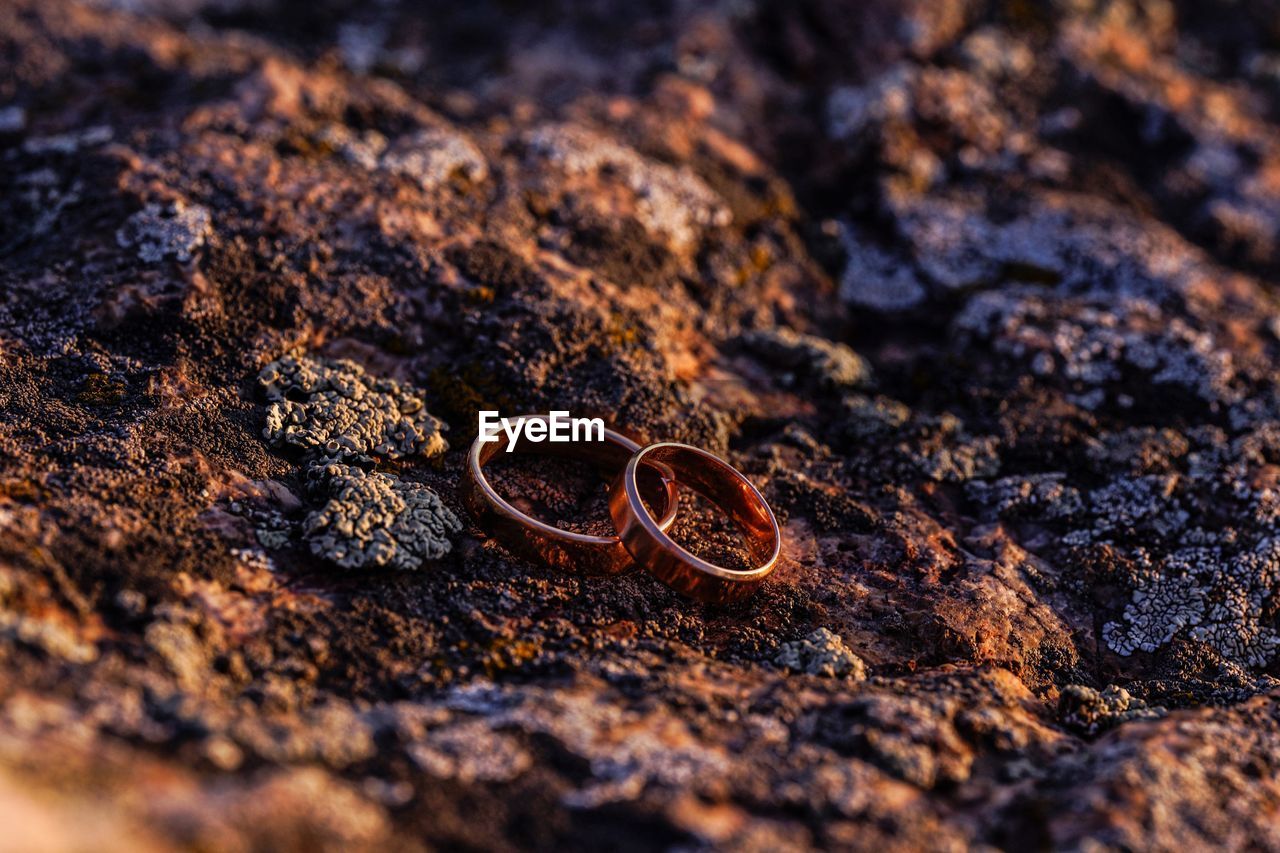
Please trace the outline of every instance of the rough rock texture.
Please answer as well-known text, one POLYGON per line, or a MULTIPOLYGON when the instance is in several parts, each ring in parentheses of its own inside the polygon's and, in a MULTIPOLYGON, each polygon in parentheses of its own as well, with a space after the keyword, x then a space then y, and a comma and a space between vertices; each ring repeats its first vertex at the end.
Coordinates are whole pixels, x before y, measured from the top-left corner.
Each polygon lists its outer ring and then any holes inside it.
MULTIPOLYGON (((0 0, 0 813, 17 849, 1029 849, 1280 849, 1280 321, 1280 8, 1274 0, 1140 0, 515 4, 301 3, 294 0, 0 0), (786 530, 781 567, 752 601, 723 610, 686 602, 643 574, 584 578, 517 561, 460 520, 455 486, 479 408, 597 415, 640 439, 684 439, 727 455, 765 492, 786 530)), ((602 522, 601 481, 584 472, 512 464, 501 479, 520 501, 568 525, 602 522)), ((705 555, 731 555, 736 541, 707 507, 688 502, 675 533, 705 555)))

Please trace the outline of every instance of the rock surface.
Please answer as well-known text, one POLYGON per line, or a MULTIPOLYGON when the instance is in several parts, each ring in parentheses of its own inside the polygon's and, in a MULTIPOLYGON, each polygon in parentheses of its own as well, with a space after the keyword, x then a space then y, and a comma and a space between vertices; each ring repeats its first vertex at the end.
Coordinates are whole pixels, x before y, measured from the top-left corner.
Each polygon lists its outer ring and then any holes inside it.
MULTIPOLYGON (((5 0, 0 6, 0 810, 19 849, 810 849, 1280 849, 1280 392, 1280 29, 1277 3, 1179 0, 516 4, 298 3, 291 0, 5 0), (694 605, 639 572, 604 580, 524 564, 460 521, 456 484, 479 408, 598 416, 641 440, 684 440, 727 455, 764 491, 786 531, 781 567, 753 600, 726 609, 694 605)), ((567 523, 604 519, 601 482, 581 473, 515 467, 504 475, 522 501, 567 523)), ((729 554, 735 540, 706 508, 690 504, 674 530, 691 549, 729 554)))

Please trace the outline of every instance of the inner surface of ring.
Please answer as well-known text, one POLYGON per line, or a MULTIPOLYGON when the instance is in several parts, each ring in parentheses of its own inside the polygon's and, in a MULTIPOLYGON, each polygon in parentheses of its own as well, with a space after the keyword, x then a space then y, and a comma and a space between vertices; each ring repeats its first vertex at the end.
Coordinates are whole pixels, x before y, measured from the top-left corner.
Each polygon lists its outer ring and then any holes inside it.
MULTIPOLYGON (((774 521, 763 500, 735 469, 718 459, 704 455, 691 448, 676 446, 661 446, 646 450, 637 471, 637 482, 642 469, 658 464, 669 467, 679 484, 694 490, 716 505, 742 532, 753 562, 758 565, 771 559, 779 545, 774 521)), ((701 560, 687 548, 666 534, 671 541, 691 556, 701 560)), ((750 571, 721 566, 727 571, 750 571)))
MULTIPOLYGON (((533 456, 557 458, 590 465, 605 484, 624 467, 638 447, 616 433, 606 431, 604 440, 598 441, 558 442, 530 442, 521 431, 513 445, 505 433, 499 433, 498 440, 481 444, 476 458, 481 471, 482 485, 509 510, 529 520, 553 529, 564 535, 616 542, 616 534, 575 531, 542 519, 514 505, 509 498, 500 493, 484 469, 491 461, 510 457, 533 456), (509 454, 507 446, 514 446, 509 454)), ((665 529, 674 521, 677 498, 677 485, 662 475, 660 469, 650 467, 639 484, 642 498, 651 515, 661 519, 657 523, 665 529)), ((609 526, 607 508, 601 515, 605 527, 609 526)), ((523 420, 533 417, 542 420, 540 416, 526 416, 523 420)))

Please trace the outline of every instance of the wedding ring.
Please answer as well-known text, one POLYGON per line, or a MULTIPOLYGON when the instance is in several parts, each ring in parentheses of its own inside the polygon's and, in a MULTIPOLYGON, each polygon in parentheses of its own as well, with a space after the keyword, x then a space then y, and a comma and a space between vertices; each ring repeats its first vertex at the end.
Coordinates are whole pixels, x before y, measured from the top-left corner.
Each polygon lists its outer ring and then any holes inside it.
POLYGON ((781 533, 775 518, 763 496, 741 473, 712 453, 685 444, 668 442, 652 444, 633 455, 610 488, 609 510, 623 546, 639 564, 665 584, 683 594, 708 603, 729 603, 747 597, 775 569, 781 549, 781 533), (646 467, 657 464, 659 470, 669 470, 680 485, 690 487, 718 506, 744 532, 753 567, 739 571, 705 561, 688 551, 666 534, 666 527, 651 514, 640 496, 639 477, 646 467))
MULTIPOLYGON (((506 450, 512 440, 500 432, 497 440, 484 442, 480 435, 471 446, 461 485, 461 497, 479 526, 514 554, 569 571, 597 574, 617 574, 631 565, 631 557, 617 536, 600 536, 571 532, 541 521, 518 510, 500 495, 487 480, 482 469, 495 455, 506 450)), ((641 447, 619 433, 605 429, 602 441, 556 442, 529 442, 523 430, 517 431, 513 451, 575 459, 594 464, 609 481, 641 447)), ((662 515, 653 525, 661 531, 667 529, 673 522, 678 507, 678 487, 672 479, 661 477, 662 489, 653 489, 662 515)), ((549 420, 545 415, 526 415, 513 420, 549 420)), ((661 469, 658 465, 652 478, 654 485, 659 481, 661 469)), ((637 487, 637 503, 644 506, 637 487)))

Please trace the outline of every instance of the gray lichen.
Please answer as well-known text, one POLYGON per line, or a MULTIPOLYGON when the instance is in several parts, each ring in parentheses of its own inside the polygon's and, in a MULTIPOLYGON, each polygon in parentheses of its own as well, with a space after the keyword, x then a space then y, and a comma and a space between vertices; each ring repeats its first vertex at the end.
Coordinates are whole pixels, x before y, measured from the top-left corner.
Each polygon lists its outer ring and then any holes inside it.
POLYGON ((1010 37, 999 28, 987 26, 976 30, 961 43, 961 53, 965 64, 978 76, 993 80, 1022 78, 1033 69, 1035 61, 1034 53, 1024 44, 1010 37))
POLYGON ((834 88, 828 97, 826 105, 826 128, 829 137, 838 140, 850 140, 864 133, 878 123, 907 117, 911 107, 910 86, 917 77, 916 69, 910 65, 900 64, 877 77, 871 84, 859 87, 841 86, 834 88))
MULTIPOLYGON (((1091 467, 1098 473, 1112 475, 1125 472, 1140 475, 1168 470, 1171 463, 1186 456, 1190 448, 1188 438, 1177 430, 1146 427, 1134 427, 1089 438, 1086 454, 1091 467)), ((1225 440, 1215 435, 1208 443, 1217 444, 1225 440)))
POLYGON ((64 212, 80 203, 83 197, 84 183, 78 180, 67 181, 59 171, 49 168, 40 168, 17 176, 13 193, 10 198, 21 203, 30 214, 25 223, 25 227, 32 236, 40 236, 50 233, 64 212))
POLYGON ((998 465, 995 439, 991 437, 980 437, 971 440, 967 440, 953 447, 945 447, 931 453, 917 455, 916 461, 918 469, 931 479, 940 482, 964 482, 975 477, 988 475, 994 472, 998 465))
POLYGON ((958 331, 990 340, 995 350, 1025 364, 1033 374, 1048 379, 1053 377, 1077 387, 1081 392, 1073 399, 1087 408, 1098 408, 1111 393, 1118 406, 1132 405, 1133 400, 1117 393, 1122 383, 1132 387, 1132 375, 1142 376, 1152 389, 1181 389, 1213 406, 1224 406, 1241 400, 1232 354, 1218 345, 1213 335, 1178 317, 1169 317, 1154 303, 1143 299, 1073 300, 1030 288, 984 292, 972 298, 955 322, 958 331))
POLYGON ((1181 507, 1176 492, 1178 478, 1172 475, 1150 475, 1137 477, 1120 477, 1099 488, 1089 491, 1086 502, 1088 515, 1093 519, 1091 527, 1082 527, 1067 534, 1066 543, 1080 545, 1098 542, 1113 544, 1118 538, 1145 535, 1162 540, 1183 530, 1190 518, 1188 512, 1181 507))
POLYGON ((956 697, 943 694, 926 698, 889 693, 872 692, 858 696, 842 708, 839 716, 830 722, 836 723, 824 733, 826 738, 843 748, 851 750, 892 775, 920 788, 929 789, 939 784, 954 784, 968 780, 972 771, 972 754, 966 748, 954 721, 959 709, 956 697))
POLYGON ((871 397, 861 394, 848 394, 842 400, 842 406, 845 417, 844 432, 851 440, 860 441, 889 434, 906 424, 911 416, 910 408, 898 400, 882 396, 871 397))
POLYGON ((436 728, 427 732, 419 742, 411 744, 407 751, 412 760, 425 772, 437 778, 456 779, 464 783, 485 782, 508 782, 518 777, 533 764, 533 757, 520 744, 518 739, 507 733, 495 731, 482 719, 468 719, 449 726, 436 728))
POLYGON ((1069 518, 1077 515, 1083 510, 1083 501, 1078 490, 1066 483, 1066 475, 1060 472, 1022 476, 1010 476, 991 482, 974 481, 966 485, 966 493, 971 500, 992 508, 1001 518, 1029 518, 1043 521, 1069 518))
POLYGON ((27 123, 27 115, 25 109, 16 105, 0 107, 0 134, 16 134, 25 130, 27 123))
POLYGON ((961 483, 977 478, 994 476, 999 468, 996 437, 990 436, 974 436, 968 433, 962 420, 948 413, 935 417, 921 418, 918 425, 922 431, 917 441, 900 443, 898 450, 916 470, 935 481, 961 483))
POLYGON ((1270 538, 1261 541, 1253 550, 1228 555, 1221 546, 1198 546, 1177 550, 1159 566, 1147 565, 1120 621, 1105 624, 1102 637, 1114 652, 1126 657, 1136 651, 1154 652, 1184 630, 1193 638, 1207 643, 1230 660, 1257 667, 1268 665, 1280 644, 1280 635, 1265 623, 1267 605, 1280 578, 1280 542, 1270 538))
MULTIPOLYGON (((881 396, 871 397, 849 392, 841 398, 845 421, 836 427, 836 434, 856 447, 874 441, 894 440, 890 457, 904 476, 922 475, 937 482, 965 483, 976 478, 991 478, 999 472, 998 438, 990 435, 974 435, 967 430, 962 419, 949 412, 932 415, 916 412, 900 401, 881 396)), ((887 459, 883 450, 873 458, 868 457, 868 463, 882 469, 887 459)))
POLYGON ((452 550, 449 535, 462 529, 461 521, 443 503, 437 494, 424 485, 402 481, 397 477, 331 461, 312 467, 313 479, 321 483, 329 501, 307 517, 303 525, 304 536, 313 553, 344 568, 371 568, 418 569, 426 561, 437 559, 452 550))
POLYGON ((1078 731, 1091 735, 1129 721, 1139 719, 1157 719, 1167 712, 1163 707, 1151 707, 1145 702, 1133 696, 1121 686, 1109 685, 1101 691, 1083 685, 1073 684, 1062 689, 1059 699, 1059 715, 1064 724, 1078 731))
POLYGON ((368 171, 374 170, 378 165, 380 156, 387 148, 387 141, 383 135, 372 129, 358 133, 341 124, 331 124, 318 132, 317 141, 335 152, 343 159, 368 171))
POLYGON ((207 673, 209 664, 206 648, 189 625, 161 618, 151 623, 144 634, 147 647, 162 660, 173 674, 180 685, 189 690, 198 690, 207 673))
MULTIPOLYGON (((435 456, 448 447, 441 433, 444 425, 428 413, 420 396, 393 380, 372 378, 358 365, 348 361, 286 356, 266 366, 257 377, 270 403, 264 435, 277 445, 296 447, 308 453, 307 479, 313 498, 324 503, 302 523, 302 536, 314 554, 345 568, 375 568, 415 569, 450 552, 449 535, 461 529, 461 522, 430 488, 384 473, 367 471, 351 463, 373 464, 372 455, 392 459, 414 455, 435 456)), ((276 512, 255 527, 260 542, 267 547, 280 547, 290 541, 290 525, 276 512)))
POLYGON ((117 241, 121 248, 133 248, 145 263, 158 263, 168 257, 182 263, 189 262, 211 233, 211 214, 205 207, 177 201, 168 204, 150 204, 130 217, 117 233, 117 241))
POLYGON ((49 136, 30 137, 24 142, 22 148, 25 153, 37 155, 71 155, 84 148, 97 147, 111 141, 114 135, 110 127, 102 125, 95 125, 77 131, 49 136))
POLYGON ((866 668, 862 659, 847 647, 840 636, 826 628, 819 628, 804 639, 783 644, 774 659, 775 663, 792 671, 835 678, 849 677, 856 681, 864 681, 867 677, 866 668))
POLYGON ((285 547, 292 539, 293 524, 280 513, 274 510, 264 510, 255 514, 256 523, 253 529, 255 537, 263 547, 271 549, 279 549, 285 547))
POLYGON ((871 377, 871 367, 861 356, 845 344, 813 335, 801 334, 784 326, 772 329, 747 332, 741 338, 742 343, 749 349, 770 362, 790 372, 785 377, 790 384, 802 377, 827 390, 841 390, 869 384, 871 377))
POLYGON ((385 49, 388 35, 386 27, 378 25, 364 25, 356 23, 345 23, 338 27, 337 36, 338 47, 346 66, 359 74, 366 74, 374 68, 385 49))
POLYGON ((381 157, 380 164, 383 169, 410 177, 428 191, 445 184, 455 176, 460 176, 473 183, 479 183, 489 175, 488 165, 483 155, 473 142, 459 132, 437 128, 427 128, 410 134, 395 141, 381 157))
POLYGON ((528 134, 525 142, 530 155, 551 162, 570 176, 593 177, 607 173, 621 180, 636 196, 636 217, 647 230, 667 236, 675 245, 683 247, 692 245, 703 228, 728 225, 732 220, 731 212, 718 195, 687 167, 677 168, 645 158, 633 149, 596 133, 568 125, 546 125, 528 134))
POLYGON ((448 445, 442 434, 445 425, 427 412, 423 400, 416 392, 391 379, 370 377, 359 365, 349 361, 286 356, 266 366, 257 377, 269 400, 264 436, 278 446, 290 446, 328 456, 353 456, 371 454, 392 459, 416 455, 435 456, 445 451, 448 445))
POLYGON ((917 307, 926 299, 927 290, 906 260, 893 256, 859 237, 854 229, 838 225, 841 242, 846 258, 844 271, 840 280, 840 297, 854 308, 887 313, 906 311, 917 307))

